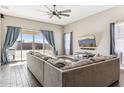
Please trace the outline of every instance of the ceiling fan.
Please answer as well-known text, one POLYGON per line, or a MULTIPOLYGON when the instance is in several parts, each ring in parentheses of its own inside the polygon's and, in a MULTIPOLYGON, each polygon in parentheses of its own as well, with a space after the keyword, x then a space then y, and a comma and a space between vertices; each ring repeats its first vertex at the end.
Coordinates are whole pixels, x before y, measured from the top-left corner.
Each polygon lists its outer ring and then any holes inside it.
POLYGON ((59 11, 56 9, 56 5, 53 5, 53 9, 51 9, 46 5, 43 6, 48 9, 48 12, 44 12, 48 14, 47 15, 51 16, 49 17, 50 19, 54 16, 55 16, 60 19, 63 18, 61 16, 69 17, 71 15, 67 14, 65 14, 71 12, 71 10, 70 9, 59 11))

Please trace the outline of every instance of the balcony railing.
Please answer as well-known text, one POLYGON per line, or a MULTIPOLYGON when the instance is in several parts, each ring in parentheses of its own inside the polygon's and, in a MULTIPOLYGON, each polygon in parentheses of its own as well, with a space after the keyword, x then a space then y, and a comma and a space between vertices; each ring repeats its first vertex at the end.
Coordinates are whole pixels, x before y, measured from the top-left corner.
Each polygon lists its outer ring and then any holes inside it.
MULTIPOLYGON (((32 50, 21 50, 9 49, 8 52, 8 57, 9 61, 23 61, 27 60, 27 53, 30 51, 34 51, 32 50)), ((50 50, 33 50, 36 52, 40 52, 41 54, 52 55, 52 51, 50 50)))

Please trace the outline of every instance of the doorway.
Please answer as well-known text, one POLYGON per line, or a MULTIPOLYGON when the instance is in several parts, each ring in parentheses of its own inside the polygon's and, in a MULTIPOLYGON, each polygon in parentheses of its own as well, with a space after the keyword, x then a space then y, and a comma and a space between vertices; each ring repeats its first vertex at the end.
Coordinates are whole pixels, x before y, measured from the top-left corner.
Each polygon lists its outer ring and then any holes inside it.
POLYGON ((21 31, 21 32, 18 37, 18 38, 14 44, 13 46, 8 49, 8 57, 9 61, 13 62, 14 61, 18 61, 16 62, 21 61, 26 61, 27 59, 27 53, 30 51, 36 52, 40 52, 41 54, 52 55, 52 48, 48 43, 46 39, 44 37, 40 31, 39 32, 37 31, 31 31, 23 30, 25 31, 21 31))

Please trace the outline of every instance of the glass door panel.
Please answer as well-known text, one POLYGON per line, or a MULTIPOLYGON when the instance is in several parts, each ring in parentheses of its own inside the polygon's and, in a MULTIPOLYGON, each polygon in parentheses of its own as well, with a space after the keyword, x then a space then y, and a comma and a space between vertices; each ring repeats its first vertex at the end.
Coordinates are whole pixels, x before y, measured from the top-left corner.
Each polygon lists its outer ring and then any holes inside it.
POLYGON ((27 54, 28 52, 33 50, 33 46, 32 48, 33 42, 33 32, 27 31, 23 31, 22 34, 22 60, 27 60, 27 54))
POLYGON ((36 33, 35 31, 34 36, 34 40, 35 52, 40 52, 42 55, 44 51, 43 50, 43 44, 44 40, 43 42, 43 37, 41 33, 42 32, 38 32, 36 33))
POLYGON ((34 40, 35 50, 36 52, 40 52, 40 53, 48 55, 52 55, 52 51, 50 50, 52 50, 50 45, 49 45, 47 41, 44 37, 41 32, 38 32, 34 34, 34 40))

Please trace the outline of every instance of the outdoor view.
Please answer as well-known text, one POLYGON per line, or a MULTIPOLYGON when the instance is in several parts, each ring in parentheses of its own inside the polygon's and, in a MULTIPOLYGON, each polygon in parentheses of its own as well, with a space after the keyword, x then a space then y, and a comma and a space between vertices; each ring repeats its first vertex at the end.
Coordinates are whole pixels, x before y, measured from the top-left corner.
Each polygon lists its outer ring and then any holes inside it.
POLYGON ((70 53, 70 33, 66 33, 65 36, 65 54, 69 55, 70 53))
POLYGON ((30 51, 41 52, 39 53, 45 54, 52 55, 51 48, 50 46, 41 33, 42 32, 34 32, 28 31, 24 31, 21 33, 20 34, 17 40, 14 45, 10 48, 9 47, 8 53, 8 57, 10 61, 15 61, 26 60, 26 56, 27 56, 26 54, 30 51))
POLYGON ((118 55, 119 55, 120 59, 121 66, 122 65, 124 65, 124 46, 123 48, 124 44, 124 23, 120 23, 122 24, 116 24, 115 31, 115 50, 118 55))

